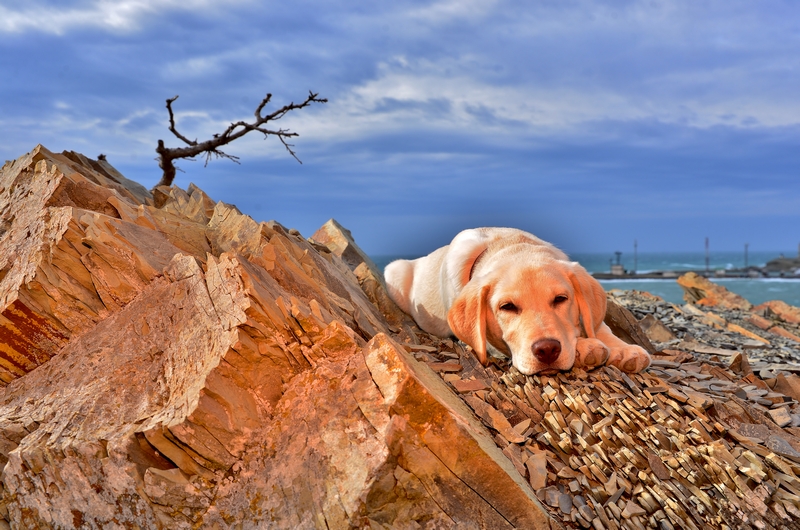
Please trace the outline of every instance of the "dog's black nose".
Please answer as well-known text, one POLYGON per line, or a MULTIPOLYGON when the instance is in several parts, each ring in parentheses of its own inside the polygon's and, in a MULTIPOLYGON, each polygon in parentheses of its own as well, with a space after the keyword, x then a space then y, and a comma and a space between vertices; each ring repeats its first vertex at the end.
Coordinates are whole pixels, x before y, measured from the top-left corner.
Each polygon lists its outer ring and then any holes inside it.
POLYGON ((537 360, 542 363, 549 364, 553 363, 559 356, 561 351, 561 345, 559 341, 554 339, 543 339, 536 342, 532 345, 532 351, 537 360))

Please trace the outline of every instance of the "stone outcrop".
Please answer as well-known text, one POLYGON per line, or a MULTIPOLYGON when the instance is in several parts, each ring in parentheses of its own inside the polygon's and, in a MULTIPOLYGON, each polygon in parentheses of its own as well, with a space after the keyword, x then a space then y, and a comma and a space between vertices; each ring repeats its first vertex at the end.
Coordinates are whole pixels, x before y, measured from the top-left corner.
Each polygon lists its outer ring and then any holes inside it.
POLYGON ((792 273, 796 274, 796 272, 800 267, 800 256, 794 258, 790 258, 781 256, 767 262, 764 268, 767 272, 792 273))
POLYGON ((748 310, 753 306, 746 299, 728 290, 693 272, 690 272, 678 277, 677 282, 684 291, 684 300, 690 303, 702 306, 712 306, 724 309, 739 309, 748 310))
POLYGON ((382 272, 366 254, 357 245, 350 232, 333 219, 327 222, 308 239, 311 244, 330 252, 344 261, 356 276, 359 284, 370 301, 377 306, 386 319, 387 325, 391 331, 397 333, 398 338, 405 342, 418 343, 417 334, 421 332, 411 317, 400 309, 388 295, 382 272))
POLYGON ((640 346, 645 349, 648 353, 655 353, 656 350, 643 328, 633 315, 624 307, 618 304, 612 298, 607 300, 607 312, 604 321, 615 335, 630 344, 635 344, 640 346))
MULTIPOLYGON (((215 202, 198 189, 158 188, 153 194, 121 176, 104 161, 95 162, 73 153, 53 154, 41 146, 0 171, 0 381, 0 461, 3 465, 1 518, 20 528, 350 528, 550 528, 550 519, 529 485, 495 444, 488 430, 432 369, 409 354, 419 341, 412 321, 390 306, 375 266, 335 240, 310 242, 275 222, 257 223, 232 206, 215 202)), ((330 237, 350 236, 335 224, 330 237)))
POLYGON ((754 312, 760 312, 765 313, 768 315, 773 315, 783 322, 796 325, 800 323, 800 308, 792 306, 783 301, 777 300, 764 302, 753 308, 754 312))
POLYGON ((800 326, 790 318, 797 309, 774 303, 755 309, 701 278, 683 282, 692 302, 678 307, 643 292, 611 292, 606 320, 620 336, 653 352, 653 365, 642 374, 624 374, 612 367, 525 377, 499 358, 484 368, 464 344, 424 334, 387 296, 382 276, 345 229, 331 219, 308 240, 275 222, 259 223, 195 188, 160 187, 151 192, 124 178, 105 161, 93 161, 75 153, 54 154, 39 146, 0 171, 0 528, 470 528, 800 528, 800 326))

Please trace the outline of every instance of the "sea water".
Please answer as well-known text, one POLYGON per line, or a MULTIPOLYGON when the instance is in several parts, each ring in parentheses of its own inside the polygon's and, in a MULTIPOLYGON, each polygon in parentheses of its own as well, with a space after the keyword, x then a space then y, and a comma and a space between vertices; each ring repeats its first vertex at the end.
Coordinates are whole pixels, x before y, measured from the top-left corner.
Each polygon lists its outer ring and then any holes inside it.
MULTIPOLYGON (((782 300, 791 305, 800 306, 800 280, 772 278, 756 279, 724 278, 710 277, 712 281, 756 304, 771 300, 782 300)), ((692 270, 706 270, 705 254, 701 252, 651 253, 638 253, 635 266, 632 252, 621 256, 620 262, 626 270, 642 273, 653 271, 671 270, 678 272, 692 270)), ((684 303, 682 290, 675 280, 666 279, 662 280, 633 279, 629 280, 604 280, 600 282, 606 290, 616 289, 645 291, 657 295, 670 302, 678 304, 684 303)), ((581 263, 590 272, 609 272, 611 263, 617 263, 615 253, 572 253, 569 258, 581 263)), ((743 252, 710 252, 709 257, 709 271, 714 271, 745 267, 745 257, 743 252)), ((761 267, 768 261, 781 256, 781 252, 749 252, 746 265, 761 267)), ((381 269, 392 260, 400 258, 412 259, 417 256, 376 256, 372 258, 381 269)), ((783 252, 787 256, 794 257, 791 252, 783 252)))

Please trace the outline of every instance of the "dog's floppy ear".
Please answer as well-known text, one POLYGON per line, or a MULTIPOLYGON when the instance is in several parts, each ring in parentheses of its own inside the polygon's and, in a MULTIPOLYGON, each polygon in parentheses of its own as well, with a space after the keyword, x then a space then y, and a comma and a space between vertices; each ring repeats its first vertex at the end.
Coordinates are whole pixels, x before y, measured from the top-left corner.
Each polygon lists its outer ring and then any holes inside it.
POLYGON ((489 301, 490 285, 478 285, 473 282, 466 286, 452 304, 447 317, 449 326, 455 335, 462 341, 471 346, 481 364, 485 366, 487 362, 487 333, 487 319, 489 311, 489 301))
POLYGON ((570 269, 569 276, 571 282, 574 290, 585 332, 588 338, 595 338, 597 329, 602 323, 605 316, 607 303, 606 294, 599 282, 594 278, 581 266, 577 262, 573 262, 570 269))

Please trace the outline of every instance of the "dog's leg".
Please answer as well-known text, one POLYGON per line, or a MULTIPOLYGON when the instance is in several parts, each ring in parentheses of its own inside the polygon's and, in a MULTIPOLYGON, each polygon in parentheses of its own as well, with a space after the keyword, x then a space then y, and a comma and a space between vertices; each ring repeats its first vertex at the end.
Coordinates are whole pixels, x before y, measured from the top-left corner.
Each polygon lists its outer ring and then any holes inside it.
POLYGON ((575 366, 585 368, 592 368, 605 364, 609 356, 609 349, 604 343, 597 339, 593 338, 588 338, 578 337, 576 345, 576 351, 575 366))
POLYGON ((640 372, 649 366, 651 361, 650 355, 640 346, 628 344, 615 336, 604 322, 598 329, 596 335, 609 349, 610 353, 606 363, 615 366, 623 371, 631 373, 636 373, 640 372))

